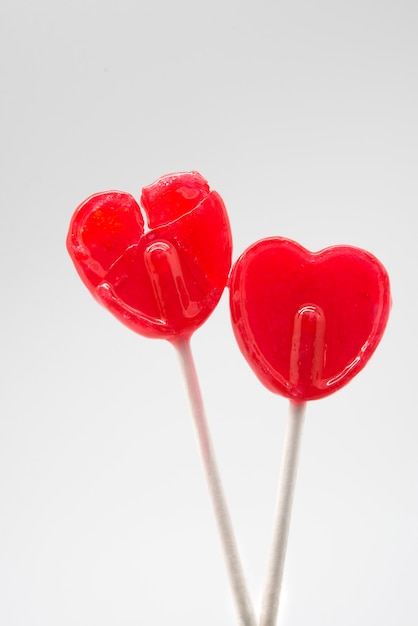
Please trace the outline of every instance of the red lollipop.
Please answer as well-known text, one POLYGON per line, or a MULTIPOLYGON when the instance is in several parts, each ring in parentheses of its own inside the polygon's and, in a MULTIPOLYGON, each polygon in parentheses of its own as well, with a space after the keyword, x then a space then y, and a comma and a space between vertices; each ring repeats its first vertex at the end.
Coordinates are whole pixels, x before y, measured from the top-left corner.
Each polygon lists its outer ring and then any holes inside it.
POLYGON ((364 367, 378 345, 387 323, 391 302, 388 276, 382 264, 370 253, 351 246, 334 246, 313 254, 293 241, 277 237, 259 241, 248 248, 234 265, 230 281, 230 300, 233 329, 241 351, 263 384, 273 391, 297 402, 322 398, 342 387, 364 367))
POLYGON ((67 248, 81 278, 93 295, 123 323, 133 330, 147 337, 167 339, 176 347, 185 378, 210 493, 218 523, 240 620, 244 626, 257 626, 247 590, 207 426, 200 389, 190 346, 190 337, 214 310, 226 285, 231 263, 232 240, 228 218, 224 204, 218 193, 210 190, 207 181, 196 172, 165 175, 142 191, 141 202, 147 222, 146 228, 141 208, 132 196, 124 192, 112 191, 95 194, 83 202, 73 214, 67 239, 67 248))
POLYGON ((233 267, 230 279, 230 304, 233 330, 242 353, 262 383, 272 391, 286 396, 291 402, 279 480, 277 506, 270 559, 259 626, 275 626, 284 565, 306 401, 324 397, 342 387, 365 366, 379 343, 387 323, 391 301, 388 275, 379 261, 368 252, 350 246, 338 246, 312 253, 292 241, 279 237, 262 240, 252 245, 242 254, 233 267))
POLYGON ((74 213, 67 238, 67 248, 80 276, 92 294, 122 322, 135 331, 148 337, 164 338, 172 341, 192 334, 208 317, 218 303, 226 283, 231 263, 232 241, 228 218, 224 204, 218 193, 210 190, 207 181, 197 172, 171 174, 163 177, 142 190, 141 202, 147 221, 146 229, 141 208, 132 196, 124 192, 112 191, 95 194, 83 202, 74 213))

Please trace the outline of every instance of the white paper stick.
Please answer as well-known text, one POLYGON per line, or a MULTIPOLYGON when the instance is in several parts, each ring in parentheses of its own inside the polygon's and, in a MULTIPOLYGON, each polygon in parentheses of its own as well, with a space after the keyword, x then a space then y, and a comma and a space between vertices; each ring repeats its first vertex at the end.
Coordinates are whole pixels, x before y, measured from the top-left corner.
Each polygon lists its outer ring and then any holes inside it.
POLYGON ((294 491, 295 487, 301 438, 303 427, 306 403, 297 404, 291 402, 290 404, 280 472, 272 545, 265 584, 260 622, 260 626, 275 626, 277 618, 283 574, 288 537, 294 491))
POLYGON ((196 430, 209 491, 221 539, 225 559, 240 622, 241 626, 256 626, 256 620, 249 596, 232 526, 210 438, 201 393, 189 340, 183 340, 173 344, 177 349, 186 385, 193 418, 196 430))

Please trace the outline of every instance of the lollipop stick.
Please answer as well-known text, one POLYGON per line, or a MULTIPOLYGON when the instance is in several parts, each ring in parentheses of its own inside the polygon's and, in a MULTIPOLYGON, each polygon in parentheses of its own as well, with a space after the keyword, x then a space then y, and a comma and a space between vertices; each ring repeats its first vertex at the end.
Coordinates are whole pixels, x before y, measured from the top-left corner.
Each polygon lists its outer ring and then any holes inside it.
POLYGON ((278 492, 272 546, 265 584, 261 615, 260 626, 275 626, 277 617, 288 537, 294 491, 296 479, 298 460, 306 403, 298 404, 290 402, 289 412, 279 479, 278 492))
POLYGON ((256 626, 256 621, 250 600, 231 522, 211 442, 203 405, 202 397, 190 345, 190 341, 186 339, 180 341, 175 344, 179 357, 187 389, 190 404, 196 430, 208 486, 217 523, 231 585, 240 622, 244 626, 256 626))

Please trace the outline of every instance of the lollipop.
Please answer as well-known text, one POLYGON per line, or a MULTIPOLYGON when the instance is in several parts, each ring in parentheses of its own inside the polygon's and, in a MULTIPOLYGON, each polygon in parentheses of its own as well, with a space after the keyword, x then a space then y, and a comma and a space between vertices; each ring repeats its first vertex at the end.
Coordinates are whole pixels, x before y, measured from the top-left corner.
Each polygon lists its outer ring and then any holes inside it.
POLYGON ((388 275, 379 261, 367 251, 348 246, 337 246, 313 253, 292 241, 279 237, 262 240, 250 246, 239 258, 232 269, 230 280, 230 306, 233 329, 240 350, 259 379, 270 390, 290 399, 290 408, 279 482, 276 518, 270 562, 267 575, 260 626, 274 626, 276 621, 295 482, 298 456, 306 403, 329 395, 350 381, 366 364, 377 347, 387 324, 391 301, 388 275))
POLYGON ((94 297, 118 319, 132 330, 147 337, 165 339, 174 345, 178 353, 185 378, 210 494, 218 524, 236 604, 241 622, 246 626, 255 626, 255 620, 251 606, 209 434, 198 380, 190 346, 190 339, 195 330, 203 324, 215 308, 226 285, 231 263, 232 241, 228 217, 223 201, 217 192, 210 190, 207 181, 197 172, 168 174, 142 190, 141 207, 131 195, 117 191, 98 193, 85 200, 76 210, 72 219, 67 239, 67 249, 81 278, 94 297))
POLYGON ((225 286, 231 263, 231 234, 226 210, 221 198, 196 171, 165 176, 142 190, 141 203, 148 222, 146 230, 141 208, 133 197, 127 193, 112 191, 95 194, 87 199, 76 209, 71 222, 67 242, 68 251, 81 278, 93 295, 121 321, 133 330, 147 337, 164 338, 174 343, 190 336, 208 317, 218 303, 225 286))

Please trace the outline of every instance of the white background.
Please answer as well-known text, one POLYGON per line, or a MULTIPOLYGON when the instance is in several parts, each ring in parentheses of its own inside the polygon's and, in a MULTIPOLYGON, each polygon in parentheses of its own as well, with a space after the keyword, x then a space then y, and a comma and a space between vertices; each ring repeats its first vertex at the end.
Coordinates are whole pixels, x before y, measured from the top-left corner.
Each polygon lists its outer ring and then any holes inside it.
MULTIPOLYGON (((169 343, 137 337, 96 304, 77 276, 65 249, 66 230, 75 207, 92 192, 117 188, 139 197, 141 188, 167 172, 197 169, 225 199, 234 235, 234 259, 253 241, 272 234, 292 238, 313 251, 340 242, 366 248, 384 263, 392 279, 393 309, 385 337, 365 370, 345 388, 329 398, 309 404, 291 530, 280 624, 284 626, 416 625, 418 618, 416 588, 418 508, 416 318, 417 307, 416 234, 418 143, 418 5, 415 0, 175 1, 117 0, 2 0, 0 7, 1 125, 0 245, 1 257, 0 571, 0 623, 5 626, 92 626, 233 625, 236 620, 176 356, 169 343)), ((232 337, 226 292, 218 308, 192 340, 209 420, 251 592, 259 607, 270 534, 287 402, 262 387, 241 356, 232 337)))

